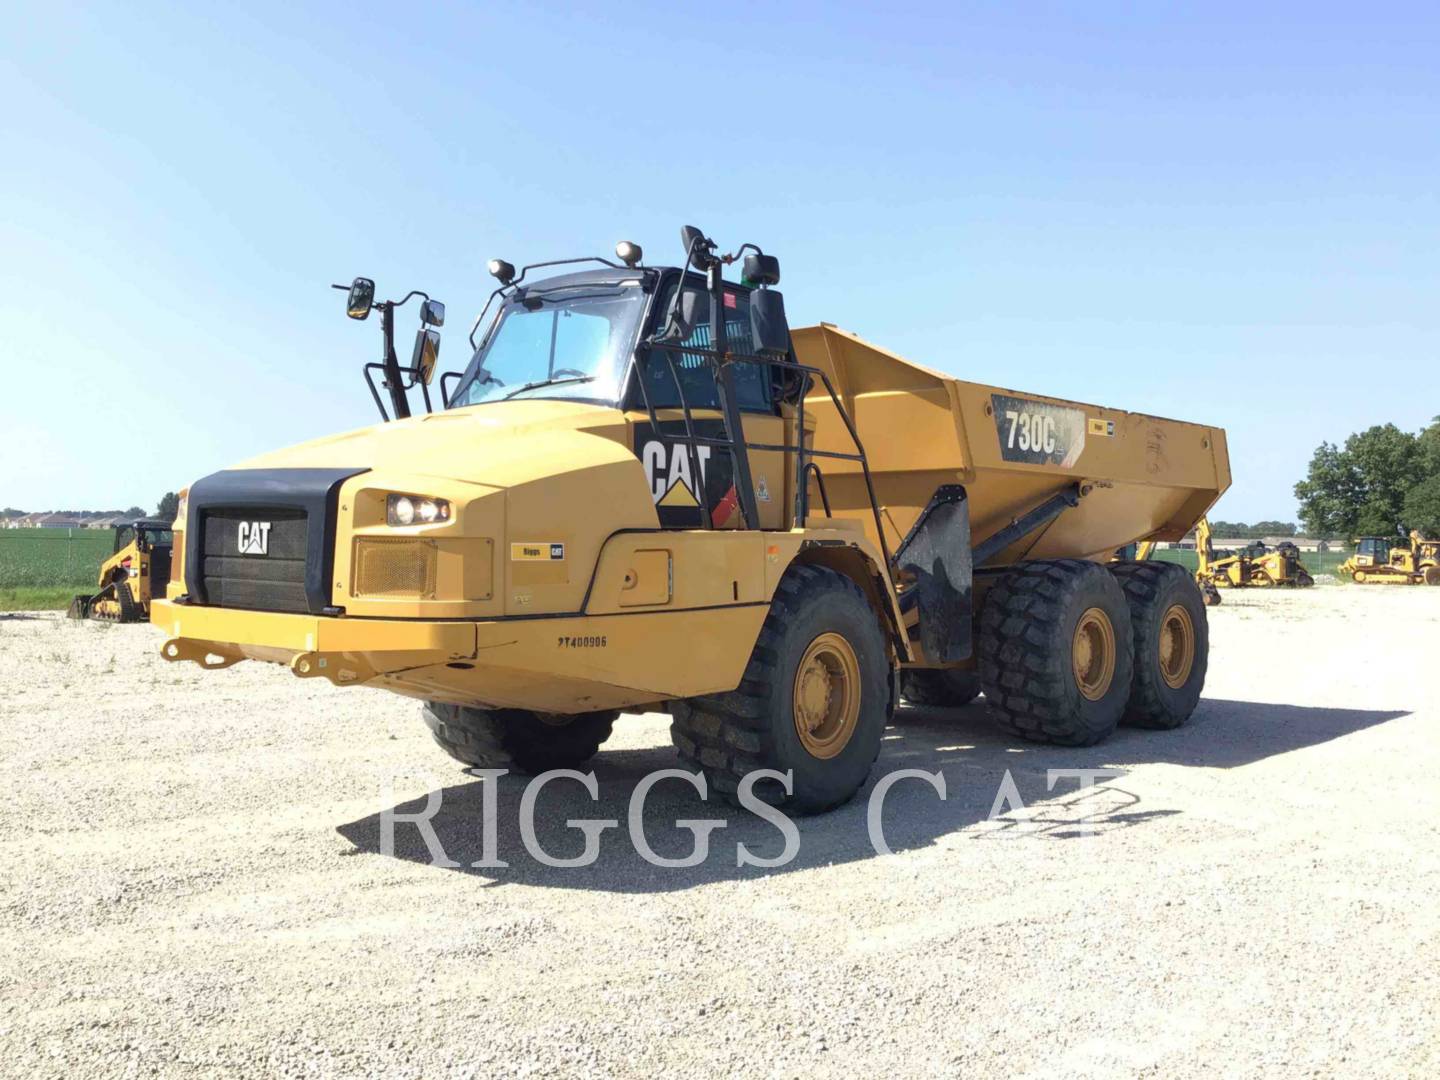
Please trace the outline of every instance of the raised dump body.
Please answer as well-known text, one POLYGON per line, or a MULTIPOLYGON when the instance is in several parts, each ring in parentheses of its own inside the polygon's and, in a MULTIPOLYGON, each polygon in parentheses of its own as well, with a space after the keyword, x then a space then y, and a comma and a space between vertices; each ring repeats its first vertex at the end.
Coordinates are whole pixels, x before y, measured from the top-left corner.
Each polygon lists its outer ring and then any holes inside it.
MULTIPOLYGON (((967 496, 972 544, 977 548, 1018 518, 1078 483, 1084 496, 1044 526, 995 551, 986 562, 1000 566, 1026 559, 1075 558, 1106 560, 1118 549, 1136 540, 1178 541, 1193 528, 1231 483, 1227 446, 1222 429, 963 381, 906 360, 833 325, 825 324, 791 331, 798 360, 826 372, 865 449, 889 549, 896 550, 941 485, 963 485, 967 496)), ((833 458, 820 466, 834 514, 861 519, 874 537, 873 517, 859 463, 833 458)), ((828 394, 817 385, 804 403, 815 422, 815 448, 845 452, 852 444, 828 394)), ((812 499, 811 514, 824 513, 812 499)))

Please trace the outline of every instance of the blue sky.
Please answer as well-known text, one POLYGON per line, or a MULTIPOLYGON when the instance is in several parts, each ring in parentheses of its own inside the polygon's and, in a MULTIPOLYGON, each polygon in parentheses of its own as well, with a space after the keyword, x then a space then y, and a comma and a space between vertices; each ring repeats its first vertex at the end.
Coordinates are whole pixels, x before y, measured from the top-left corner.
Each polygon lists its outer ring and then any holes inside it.
POLYGON ((752 238, 781 257, 792 324, 829 320, 917 360, 970 379, 1226 426, 1236 483, 1216 513, 1230 520, 1293 516, 1291 488, 1318 442, 1387 420, 1415 430, 1440 411, 1440 15, 1434 5, 719 5, 649 4, 381 7, 257 4, 219 7, 91 4, 13 8, 0 55, 0 368, 14 381, 0 400, 0 503, 32 509, 154 503, 160 493, 254 453, 373 419, 358 367, 376 353, 375 328, 345 320, 331 282, 372 275, 384 296, 422 287, 449 304, 448 367, 488 287, 483 264, 607 252, 620 237, 640 241, 653 261, 672 261, 679 224, 696 222, 726 245, 752 238))

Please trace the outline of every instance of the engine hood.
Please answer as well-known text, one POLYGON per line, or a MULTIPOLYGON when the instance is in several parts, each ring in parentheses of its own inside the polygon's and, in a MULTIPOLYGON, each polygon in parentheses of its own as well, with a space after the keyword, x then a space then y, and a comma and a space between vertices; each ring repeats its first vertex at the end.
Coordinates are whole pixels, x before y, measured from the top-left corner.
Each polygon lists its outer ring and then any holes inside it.
POLYGON ((557 401, 525 400, 479 405, 355 429, 253 457, 232 467, 241 469, 356 468, 460 479, 503 489, 588 464, 615 460, 618 451, 628 456, 625 415, 611 406, 557 401))

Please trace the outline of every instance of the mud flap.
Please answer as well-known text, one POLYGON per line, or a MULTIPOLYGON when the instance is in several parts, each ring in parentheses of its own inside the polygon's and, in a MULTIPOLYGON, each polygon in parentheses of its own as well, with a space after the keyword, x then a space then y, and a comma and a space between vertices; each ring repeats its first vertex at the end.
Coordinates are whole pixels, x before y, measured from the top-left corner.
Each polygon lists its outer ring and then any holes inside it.
POLYGON ((961 485, 944 485, 937 490, 896 552, 895 561, 901 571, 915 578, 915 584, 902 596, 902 610, 918 607, 920 638, 927 660, 937 664, 968 659, 973 654, 972 627, 972 590, 973 562, 966 491, 961 485))

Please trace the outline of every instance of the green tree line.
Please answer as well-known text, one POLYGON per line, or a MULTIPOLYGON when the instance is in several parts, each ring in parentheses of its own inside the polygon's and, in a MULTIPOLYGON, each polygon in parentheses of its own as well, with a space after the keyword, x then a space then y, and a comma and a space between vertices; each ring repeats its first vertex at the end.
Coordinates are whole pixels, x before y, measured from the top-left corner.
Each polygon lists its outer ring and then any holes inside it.
POLYGON ((1341 446, 1325 441, 1314 451, 1306 479, 1294 485, 1303 524, 1312 534, 1335 537, 1400 536, 1415 528, 1428 537, 1440 536, 1440 415, 1417 433, 1405 432, 1393 424, 1378 425, 1349 436, 1341 446))
MULTIPOLYGON (((177 492, 166 492, 158 502, 155 517, 164 520, 173 520, 178 508, 179 497, 177 492)), ((141 506, 132 506, 126 510, 98 511, 82 511, 73 513, 98 513, 107 516, 120 516, 139 518, 146 516, 146 512, 141 506)), ((24 517, 30 512, 12 507, 4 507, 0 512, 0 517, 24 517)), ((62 511, 69 514, 73 511, 62 511)))

